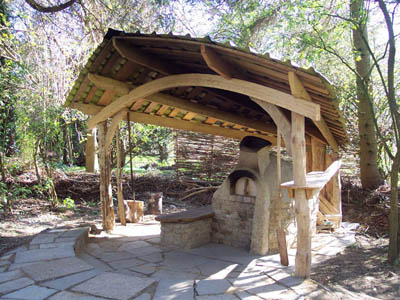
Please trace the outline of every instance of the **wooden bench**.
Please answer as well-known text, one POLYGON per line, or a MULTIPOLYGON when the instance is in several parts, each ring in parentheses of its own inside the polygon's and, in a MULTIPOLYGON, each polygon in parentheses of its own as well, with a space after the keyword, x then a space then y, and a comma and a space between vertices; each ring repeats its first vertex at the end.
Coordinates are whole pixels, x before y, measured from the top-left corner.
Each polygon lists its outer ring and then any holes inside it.
POLYGON ((207 206, 182 212, 161 215, 154 218, 161 223, 161 232, 160 241, 162 246, 171 246, 186 249, 194 248, 209 243, 211 238, 211 223, 214 216, 211 206, 207 206))

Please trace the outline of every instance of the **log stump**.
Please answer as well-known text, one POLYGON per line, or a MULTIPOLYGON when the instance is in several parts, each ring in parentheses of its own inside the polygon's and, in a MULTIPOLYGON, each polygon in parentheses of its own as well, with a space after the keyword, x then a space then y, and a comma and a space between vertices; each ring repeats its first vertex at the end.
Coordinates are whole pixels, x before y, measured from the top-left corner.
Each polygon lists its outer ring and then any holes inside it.
POLYGON ((141 221, 143 221, 144 211, 144 203, 143 201, 133 200, 125 200, 126 205, 125 210, 126 221, 132 223, 137 223, 141 221))

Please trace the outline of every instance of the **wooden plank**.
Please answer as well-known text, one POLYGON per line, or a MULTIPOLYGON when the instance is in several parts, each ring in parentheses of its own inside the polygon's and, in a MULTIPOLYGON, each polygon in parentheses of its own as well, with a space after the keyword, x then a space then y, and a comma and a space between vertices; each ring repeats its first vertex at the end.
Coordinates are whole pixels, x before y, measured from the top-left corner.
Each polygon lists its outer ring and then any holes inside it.
POLYGON ((150 113, 154 111, 154 109, 160 104, 156 102, 150 102, 150 103, 147 107, 144 112, 146 113, 150 113))
POLYGON ((214 124, 217 120, 217 119, 210 117, 208 117, 205 122, 206 124, 210 124, 210 125, 214 124))
POLYGON ((274 144, 276 143, 276 138, 271 136, 262 135, 257 133, 253 133, 232 129, 209 125, 201 123, 179 120, 171 118, 157 116, 140 113, 136 113, 130 112, 130 118, 136 122, 147 124, 150 124, 167 127, 171 128, 203 133, 217 135, 241 140, 246 136, 256 136, 263 139, 267 140, 274 144))
POLYGON ((167 116, 172 117, 174 117, 182 110, 178 108, 174 108, 172 112, 167 116))
POLYGON ((316 138, 312 137, 311 138, 311 160, 312 158, 311 169, 313 171, 321 171, 325 170, 325 156, 326 148, 325 144, 319 142, 316 138))
POLYGON ((331 204, 329 200, 324 197, 324 196, 320 194, 319 196, 320 200, 320 205, 321 211, 325 214, 339 214, 340 212, 331 204))
POLYGON ((88 95, 84 101, 84 103, 90 103, 92 100, 97 91, 98 90, 96 86, 93 86, 90 91, 88 95))
POLYGON ((105 106, 109 104, 110 102, 115 96, 116 95, 114 91, 110 91, 106 90, 103 94, 99 100, 96 104, 97 105, 105 106))
MULTIPOLYGON (((300 189, 320 189, 324 187, 328 182, 339 170, 342 162, 338 160, 331 164, 331 166, 325 171, 317 171, 311 172, 305 175, 305 182, 302 184, 298 183, 297 184, 295 180, 293 181, 286 182, 280 185, 285 188, 300 189)), ((295 165, 295 162, 292 164, 295 165)))
POLYGON ((232 75, 233 73, 230 66, 225 62, 221 56, 216 53, 215 52, 215 51, 203 44, 201 46, 201 54, 208 67, 224 78, 229 80, 233 77, 232 75))
POLYGON ((88 127, 93 128, 97 124, 107 119, 118 112, 122 109, 129 106, 138 99, 147 97, 163 90, 175 87, 188 86, 199 86, 227 90, 249 96, 287 109, 312 119, 320 120, 320 106, 311 102, 295 98, 294 96, 254 83, 237 79, 227 80, 219 76, 206 74, 183 74, 177 75, 169 76, 154 80, 143 85, 133 90, 128 94, 121 97, 106 107, 100 112, 88 121, 88 127))
MULTIPOLYGON (((310 102, 313 102, 311 97, 304 87, 300 80, 294 72, 289 72, 288 75, 290 85, 292 90, 292 94, 296 97, 300 99, 306 100, 310 102)), ((322 117, 319 119, 312 119, 317 127, 334 151, 338 152, 338 145, 336 140, 332 134, 328 126, 322 117)))
POLYGON ((166 65, 166 63, 160 60, 156 57, 145 53, 136 47, 121 39, 114 37, 112 40, 114 47, 121 56, 128 60, 137 64, 158 72, 164 75, 167 75, 177 73, 174 66, 166 65))
POLYGON ((189 112, 182 118, 185 120, 191 120, 198 114, 193 112, 189 112))
MULTIPOLYGON (((340 170, 338 170, 338 171, 327 184, 326 187, 326 192, 327 198, 330 202, 335 208, 338 212, 340 214, 342 214, 341 184, 340 175, 340 170)), ((327 164, 338 158, 338 156, 335 152, 330 154, 326 154, 325 161, 326 159, 326 164, 327 164)))
POLYGON ((268 113, 273 120, 275 124, 279 127, 282 134, 283 140, 284 138, 286 148, 290 156, 291 152, 291 124, 289 120, 288 119, 278 107, 272 104, 260 101, 260 100, 254 98, 250 98, 268 113))
POLYGON ((145 101, 145 99, 139 99, 132 105, 131 110, 134 111, 138 110, 143 104, 145 101))
POLYGON ((118 130, 120 122, 127 116, 127 109, 121 111, 114 116, 113 115, 112 121, 108 129, 106 134, 105 143, 106 151, 109 152, 111 148, 112 141, 116 131, 118 130))
POLYGON ((91 73, 88 74, 88 79, 98 88, 109 91, 112 91, 121 96, 128 94, 131 89, 129 85, 127 83, 107 77, 91 73))
POLYGON ((160 109, 156 112, 156 114, 161 116, 162 115, 168 110, 169 106, 167 105, 162 105, 160 109))
MULTIPOLYGON (((224 111, 220 111, 210 107, 195 103, 173 96, 161 93, 156 93, 156 94, 146 97, 148 100, 162 104, 171 106, 176 108, 178 110, 173 110, 170 115, 172 117, 176 116, 180 109, 206 116, 232 123, 243 125, 243 126, 271 133, 276 133, 276 127, 272 124, 261 121, 249 119, 243 116, 224 111)), ((115 80, 97 75, 95 84, 100 88, 106 88, 108 84, 115 81, 115 80)), ((130 110, 137 110, 135 103, 130 110)), ((130 88, 135 88, 138 86, 129 85, 130 88)), ((121 86, 126 83, 121 82, 121 86)), ((198 89, 193 89, 198 93, 198 89)), ((121 88, 118 92, 122 92, 121 88)), ((144 103, 137 101, 136 103, 144 103)), ((285 144, 286 146, 286 139, 285 144)))

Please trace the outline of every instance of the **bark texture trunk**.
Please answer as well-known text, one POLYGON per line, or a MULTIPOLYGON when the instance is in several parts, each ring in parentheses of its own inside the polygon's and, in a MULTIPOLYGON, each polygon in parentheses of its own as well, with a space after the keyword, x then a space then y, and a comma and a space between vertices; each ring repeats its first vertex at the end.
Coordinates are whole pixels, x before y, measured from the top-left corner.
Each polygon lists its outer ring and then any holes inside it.
POLYGON ((106 145, 107 121, 100 123, 98 127, 99 131, 99 154, 100 176, 100 196, 102 211, 102 221, 103 229, 107 231, 113 230, 115 222, 114 210, 112 198, 111 177, 110 150, 107 152, 106 145))
POLYGON ((353 19, 360 23, 360 27, 352 30, 353 36, 353 45, 356 51, 355 58, 356 69, 359 75, 356 80, 358 104, 358 117, 360 157, 360 175, 363 188, 368 189, 375 189, 383 182, 378 168, 377 157, 377 141, 373 113, 370 107, 370 72, 371 67, 370 60, 370 56, 366 41, 368 41, 367 26, 367 21, 363 15, 364 9, 364 0, 350 0, 350 8, 353 19))
POLYGON ((87 140, 85 148, 85 153, 86 151, 85 158, 85 162, 86 172, 96 173, 99 171, 98 158, 96 151, 97 147, 97 134, 96 129, 93 129, 87 137, 87 140))

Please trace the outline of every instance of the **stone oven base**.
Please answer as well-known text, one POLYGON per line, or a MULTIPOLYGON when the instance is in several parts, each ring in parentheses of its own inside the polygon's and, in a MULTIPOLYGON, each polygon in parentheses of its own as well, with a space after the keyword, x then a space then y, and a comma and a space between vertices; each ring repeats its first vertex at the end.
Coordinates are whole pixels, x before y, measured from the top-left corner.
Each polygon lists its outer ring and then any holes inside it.
POLYGON ((161 240, 160 238, 161 245, 168 246, 174 246, 185 249, 189 249, 198 247, 206 244, 210 242, 211 232, 211 218, 185 223, 162 223, 161 230, 161 240))

